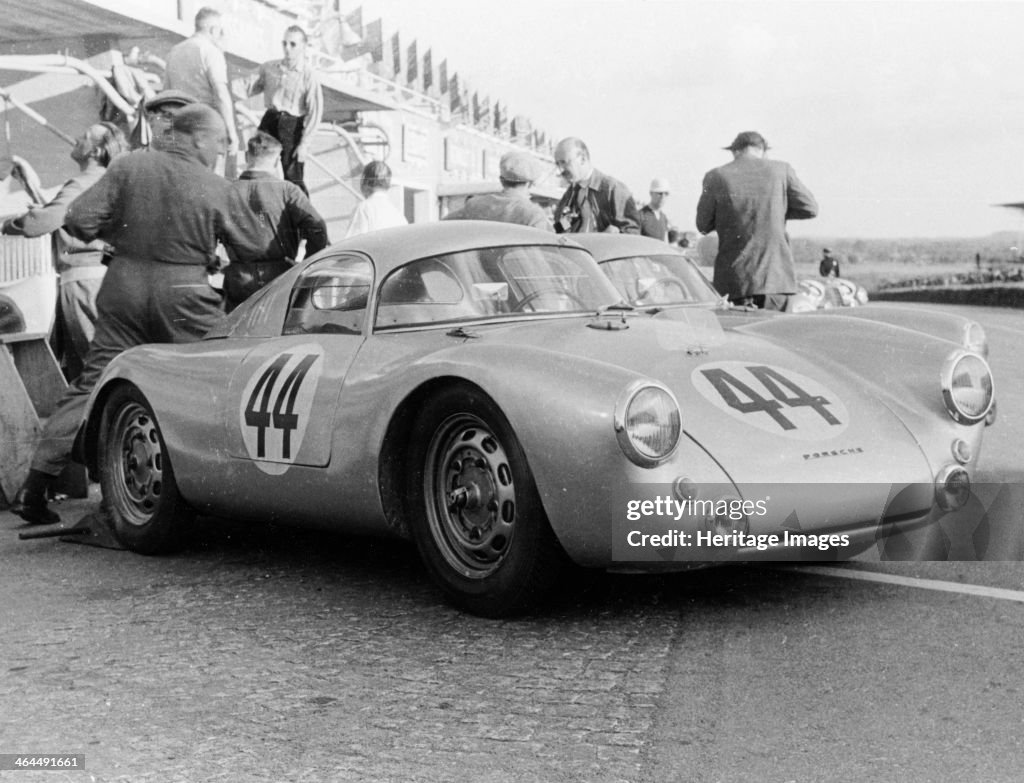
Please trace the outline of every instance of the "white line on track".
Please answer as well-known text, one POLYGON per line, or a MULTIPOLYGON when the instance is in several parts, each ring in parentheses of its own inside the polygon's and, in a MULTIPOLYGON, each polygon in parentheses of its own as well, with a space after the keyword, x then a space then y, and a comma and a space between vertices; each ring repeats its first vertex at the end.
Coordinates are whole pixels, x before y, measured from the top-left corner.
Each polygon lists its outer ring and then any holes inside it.
POLYGON ((776 566, 775 569, 823 576, 865 581, 983 597, 1014 601, 1024 603, 1024 591, 1012 590, 978 585, 910 577, 839 567, 815 566, 776 566))
POLYGON ((1019 335, 1024 336, 1024 330, 999 324, 991 324, 985 328, 989 332, 997 330, 1015 335, 1019 335))

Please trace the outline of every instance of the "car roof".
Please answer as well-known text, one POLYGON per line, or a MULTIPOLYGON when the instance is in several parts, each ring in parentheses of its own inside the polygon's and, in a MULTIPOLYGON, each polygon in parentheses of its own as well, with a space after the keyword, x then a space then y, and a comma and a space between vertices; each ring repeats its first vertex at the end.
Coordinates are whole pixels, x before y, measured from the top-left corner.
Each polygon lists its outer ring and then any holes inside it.
POLYGON ((678 247, 663 241, 636 234, 582 233, 573 235, 573 239, 591 253, 598 262, 640 255, 665 255, 669 254, 684 255, 678 247))
POLYGON ((293 286, 309 267, 325 259, 348 253, 363 255, 371 260, 375 269, 375 279, 378 283, 396 268, 415 260, 477 249, 513 246, 544 246, 572 248, 581 252, 586 252, 574 239, 576 235, 561 235, 522 225, 490 221, 453 220, 376 230, 337 242, 301 262, 244 302, 229 315, 223 326, 213 328, 206 335, 207 339, 227 337, 268 337, 280 335, 293 286))
POLYGON ((428 257, 488 247, 526 245, 546 245, 579 248, 575 238, 521 225, 492 221, 464 220, 452 220, 382 229, 355 236, 332 244, 313 258, 337 254, 344 251, 363 253, 371 258, 379 273, 383 274, 410 261, 428 257))

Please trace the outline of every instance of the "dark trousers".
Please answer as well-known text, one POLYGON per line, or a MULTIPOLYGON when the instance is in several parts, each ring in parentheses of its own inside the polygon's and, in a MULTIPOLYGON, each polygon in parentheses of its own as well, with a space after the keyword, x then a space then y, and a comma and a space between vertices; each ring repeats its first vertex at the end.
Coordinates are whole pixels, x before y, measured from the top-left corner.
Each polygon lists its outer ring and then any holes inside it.
POLYGON ((224 318, 220 294, 210 286, 205 267, 142 261, 116 256, 109 267, 97 297, 98 320, 82 372, 66 390, 45 425, 31 464, 32 469, 57 477, 70 460, 71 451, 90 394, 105 367, 123 350, 146 343, 180 343, 196 341, 224 318))
POLYGON ((259 125, 259 130, 268 133, 282 144, 281 160, 284 178, 300 187, 308 197, 308 191, 303 180, 304 174, 304 163, 297 160, 295 153, 296 148, 303 139, 304 119, 280 111, 274 108, 269 108, 265 113, 259 125))
POLYGON ((291 262, 284 260, 278 261, 247 262, 233 262, 224 268, 224 282, 225 308, 226 312, 230 312, 254 293, 285 272, 290 268, 291 262))

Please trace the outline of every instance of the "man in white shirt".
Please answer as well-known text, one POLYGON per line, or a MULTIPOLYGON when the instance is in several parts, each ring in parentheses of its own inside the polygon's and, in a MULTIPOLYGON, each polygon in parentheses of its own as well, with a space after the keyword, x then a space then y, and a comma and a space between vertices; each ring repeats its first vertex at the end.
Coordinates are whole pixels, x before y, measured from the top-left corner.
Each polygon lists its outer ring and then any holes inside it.
POLYGON ((227 129, 228 139, 227 156, 231 158, 239 145, 234 117, 233 103, 228 83, 226 59, 221 48, 224 36, 223 20, 220 12, 212 8, 204 7, 195 16, 195 35, 173 46, 168 55, 165 72, 167 89, 178 90, 195 97, 198 101, 211 107, 222 117, 227 129))
POLYGON ((310 144, 323 113, 322 89, 314 70, 306 60, 307 35, 301 27, 294 25, 287 28, 282 41, 284 58, 263 63, 255 78, 247 87, 247 94, 251 96, 263 93, 265 112, 258 129, 268 133, 282 144, 281 162, 284 178, 298 186, 308 195, 304 180, 304 162, 309 154, 310 144))
POLYGON ((391 201, 388 194, 391 184, 391 169, 382 161, 372 161, 364 167, 361 179, 361 190, 365 198, 356 209, 346 234, 346 238, 383 228, 405 225, 409 222, 391 201))

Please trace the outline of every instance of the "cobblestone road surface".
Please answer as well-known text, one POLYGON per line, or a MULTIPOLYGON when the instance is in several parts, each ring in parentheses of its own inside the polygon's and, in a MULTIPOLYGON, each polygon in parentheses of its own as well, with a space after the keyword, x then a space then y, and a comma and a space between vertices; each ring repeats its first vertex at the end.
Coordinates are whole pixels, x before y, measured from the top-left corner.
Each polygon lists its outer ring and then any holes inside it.
POLYGON ((429 585, 411 549, 403 545, 263 529, 251 540, 238 525, 203 539, 203 546, 176 558, 152 558, 52 541, 12 542, 13 517, 4 533, 3 597, 2 752, 85 752, 91 779, 107 781, 341 781, 430 780, 475 781, 635 780, 645 736, 650 730, 677 624, 655 611, 636 612, 596 607, 526 621, 494 622, 466 616, 444 605, 429 585))
MULTIPOLYGON (((1019 633, 1024 605, 748 568, 731 568, 667 577, 607 577, 539 617, 493 622, 464 615, 440 602, 409 546, 217 522, 179 557, 154 558, 49 540, 17 541, 18 520, 0 511, 0 662, 0 753, 85 753, 85 772, 0 772, 0 781, 190 782, 195 781, 463 781, 477 783, 553 783, 586 781, 785 783, 789 781, 953 781, 1018 783, 1023 761, 1019 633)), ((970 581, 986 576, 1007 588, 1024 587, 1020 564, 931 564, 927 577, 970 581)))

